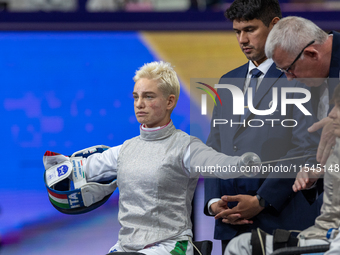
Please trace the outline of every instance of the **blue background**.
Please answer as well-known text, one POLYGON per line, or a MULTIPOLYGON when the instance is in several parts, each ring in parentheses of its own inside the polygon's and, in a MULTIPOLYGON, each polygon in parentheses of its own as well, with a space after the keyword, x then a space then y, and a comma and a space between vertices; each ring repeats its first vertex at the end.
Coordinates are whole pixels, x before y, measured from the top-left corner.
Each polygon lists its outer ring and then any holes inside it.
MULTIPOLYGON (((0 250, 0 254, 35 254, 105 254, 116 241, 119 225, 117 221, 117 191, 105 205, 87 214, 75 216, 67 216, 56 211, 49 201, 43 178, 44 170, 42 160, 45 151, 49 150, 68 155, 80 149, 99 144, 111 146, 119 145, 125 140, 139 134, 139 125, 134 117, 132 93, 134 83, 132 79, 137 68, 148 62, 158 60, 144 43, 138 30, 199 30, 232 30, 232 23, 224 19, 223 10, 212 10, 202 11, 138 13, 118 12, 88 13, 84 10, 66 13, 41 11, 34 13, 0 12, 0 72, 1 76, 0 111, 1 121, 0 134, 1 142, 0 153, 1 157, 0 200, 0 242, 4 244, 0 250), (112 30, 107 32, 99 32, 104 29, 112 30)), ((323 11, 318 6, 315 12, 292 8, 284 8, 283 16, 296 15, 310 19, 325 30, 340 29, 339 10, 323 11)), ((203 184, 199 182, 196 192, 194 213, 201 216, 197 217, 194 232, 198 238, 213 239, 214 218, 203 216, 203 184)), ((194 104, 190 104, 186 90, 181 90, 180 100, 172 115, 176 127, 189 133, 190 109, 194 104)), ((206 135, 205 130, 200 130, 201 125, 192 124, 191 130, 200 135, 203 140, 206 135)), ((220 242, 215 241, 213 255, 221 254, 220 242)), ((85 4, 84 0, 78 2, 85 4)))
MULTIPOLYGON (((29 224, 37 224, 63 216, 50 205, 43 179, 44 170, 42 160, 46 150, 68 155, 80 149, 99 144, 113 146, 121 144, 127 139, 139 134, 139 125, 134 116, 132 92, 134 84, 132 78, 136 70, 145 63, 157 60, 142 42, 138 32, 0 32, 0 46, 2 50, 0 60, 1 79, 0 108, 2 123, 0 132, 2 144, 0 151, 2 160, 0 184, 0 235, 5 242, 13 242, 13 235, 29 224)), ((189 133, 189 99, 186 92, 182 90, 177 108, 173 111, 172 119, 177 127, 189 133)))

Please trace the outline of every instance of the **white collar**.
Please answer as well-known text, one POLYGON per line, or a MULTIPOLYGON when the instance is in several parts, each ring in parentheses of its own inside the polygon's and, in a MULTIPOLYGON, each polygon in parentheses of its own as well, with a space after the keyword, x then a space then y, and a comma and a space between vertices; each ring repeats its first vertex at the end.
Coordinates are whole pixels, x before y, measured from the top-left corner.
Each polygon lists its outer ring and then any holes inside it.
POLYGON ((274 62, 272 59, 268 59, 266 60, 258 66, 254 66, 256 65, 251 61, 249 61, 248 72, 248 74, 252 74, 249 72, 251 71, 255 68, 256 68, 262 72, 264 76, 265 74, 266 76, 266 74, 271 66, 274 62))
POLYGON ((160 126, 156 127, 150 128, 145 127, 144 123, 142 126, 141 124, 141 129, 145 131, 153 131, 161 129, 161 127, 160 126))

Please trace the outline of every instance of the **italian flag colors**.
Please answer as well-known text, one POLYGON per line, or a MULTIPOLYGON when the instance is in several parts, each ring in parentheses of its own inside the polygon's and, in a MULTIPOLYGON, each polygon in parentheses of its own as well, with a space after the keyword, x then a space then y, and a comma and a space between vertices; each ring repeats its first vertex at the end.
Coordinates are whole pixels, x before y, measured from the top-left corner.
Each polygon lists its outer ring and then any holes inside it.
POLYGON ((58 194, 54 192, 50 189, 48 189, 48 192, 50 200, 53 204, 61 208, 65 209, 69 209, 70 207, 68 200, 67 194, 58 194))

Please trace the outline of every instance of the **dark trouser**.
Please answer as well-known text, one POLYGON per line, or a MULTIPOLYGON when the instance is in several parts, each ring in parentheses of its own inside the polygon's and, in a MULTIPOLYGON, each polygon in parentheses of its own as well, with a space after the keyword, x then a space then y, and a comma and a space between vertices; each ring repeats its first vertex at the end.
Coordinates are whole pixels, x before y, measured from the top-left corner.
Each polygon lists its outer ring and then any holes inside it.
POLYGON ((222 245, 222 255, 224 255, 224 252, 226 247, 230 241, 231 240, 223 240, 221 241, 222 245))

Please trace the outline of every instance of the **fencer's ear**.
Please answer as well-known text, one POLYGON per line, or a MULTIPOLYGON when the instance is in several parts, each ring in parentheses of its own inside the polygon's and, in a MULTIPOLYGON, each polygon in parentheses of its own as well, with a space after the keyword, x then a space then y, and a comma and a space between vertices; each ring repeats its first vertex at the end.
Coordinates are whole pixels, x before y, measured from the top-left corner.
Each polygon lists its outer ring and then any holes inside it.
POLYGON ((168 96, 167 105, 167 109, 172 109, 175 105, 176 99, 175 95, 172 94, 168 96))

